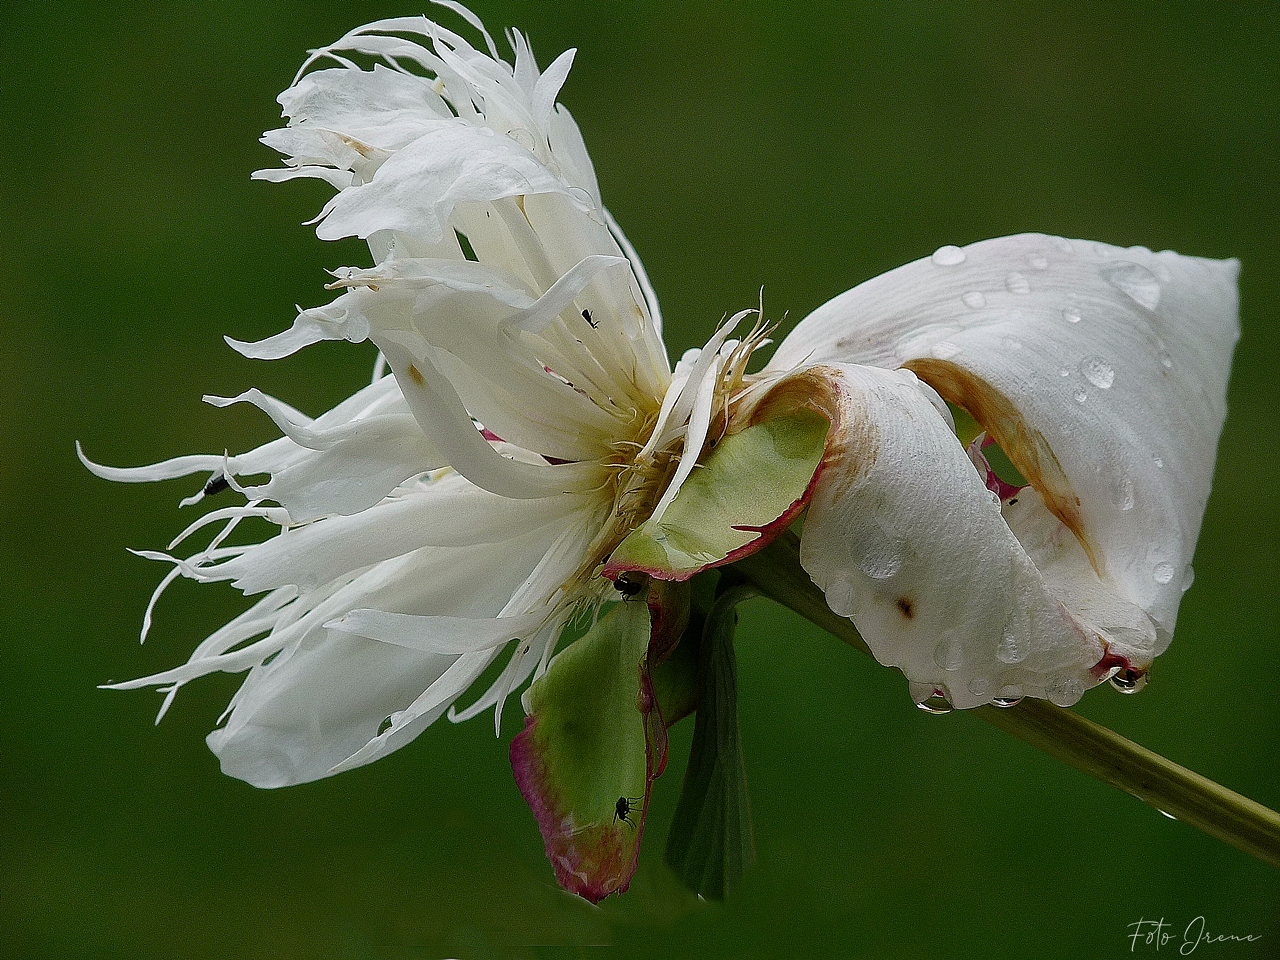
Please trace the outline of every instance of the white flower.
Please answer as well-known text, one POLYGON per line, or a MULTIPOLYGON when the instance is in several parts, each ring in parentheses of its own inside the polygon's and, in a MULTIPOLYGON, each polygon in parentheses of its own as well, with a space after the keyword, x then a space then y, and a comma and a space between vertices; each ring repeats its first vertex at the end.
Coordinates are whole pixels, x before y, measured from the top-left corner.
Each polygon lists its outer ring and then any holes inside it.
POLYGON ((254 345, 228 341, 247 356, 274 360, 322 339, 372 340, 391 370, 315 421, 257 390, 211 403, 252 402, 273 419, 285 436, 241 456, 194 456, 131 470, 88 465, 109 480, 148 481, 209 472, 202 496, 230 485, 249 503, 207 513, 169 547, 208 523, 226 524, 208 547, 174 563, 155 596, 177 576, 226 581, 261 600, 201 643, 185 665, 117 687, 160 686, 168 692, 210 671, 250 672, 209 741, 225 772, 264 787, 307 781, 372 761, 408 742, 447 711, 458 720, 501 705, 510 691, 545 673, 567 622, 616 598, 629 570, 676 582, 762 546, 807 506, 800 558, 836 612, 852 619, 880 660, 905 672, 919 701, 938 695, 961 707, 1031 695, 1066 704, 1118 670, 1132 686, 1169 642, 1208 494, 1236 325, 1235 265, 1030 234, 947 248, 839 295, 799 324, 760 374, 744 372, 765 331, 730 340, 743 312, 671 368, 662 340, 659 307, 637 256, 605 209, 577 126, 556 98, 573 58, 570 50, 540 74, 524 37, 512 31, 515 65, 506 64, 476 19, 458 9, 483 35, 488 53, 423 18, 378 21, 313 54, 280 100, 290 124, 263 139, 289 159, 261 179, 322 178, 338 191, 316 220, 321 239, 366 238, 375 265, 335 270, 336 301, 299 314, 291 329, 254 345), (981 441, 961 443, 944 398, 972 413, 1030 483, 1011 488, 986 467, 981 441), (244 517, 264 517, 282 529, 263 543, 224 545, 244 517), (514 641, 501 676, 464 710, 453 704, 514 641))

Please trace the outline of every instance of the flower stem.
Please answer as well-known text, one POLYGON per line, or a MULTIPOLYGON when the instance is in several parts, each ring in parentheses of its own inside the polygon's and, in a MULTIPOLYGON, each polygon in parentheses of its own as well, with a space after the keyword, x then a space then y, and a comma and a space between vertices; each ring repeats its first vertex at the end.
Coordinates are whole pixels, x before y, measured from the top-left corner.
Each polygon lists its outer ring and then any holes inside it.
MULTIPOLYGON (((1127 792, 1155 808, 1224 841, 1269 864, 1280 867, 1280 814, 1173 762, 1084 717, 1042 700, 1027 698, 1012 708, 980 707, 969 712, 1099 780, 1127 792)), ((799 539, 789 532, 759 552, 734 564, 735 569, 758 587, 761 593, 788 607, 867 655, 871 652, 851 622, 828 609, 823 594, 799 565, 799 539)))

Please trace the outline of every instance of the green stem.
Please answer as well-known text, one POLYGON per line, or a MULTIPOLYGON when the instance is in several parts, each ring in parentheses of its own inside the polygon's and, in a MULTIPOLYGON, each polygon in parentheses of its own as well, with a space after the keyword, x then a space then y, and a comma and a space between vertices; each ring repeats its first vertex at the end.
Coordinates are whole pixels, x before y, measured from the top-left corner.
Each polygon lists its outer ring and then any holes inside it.
MULTIPOLYGON (((1224 841, 1269 864, 1280 867, 1280 814, 1173 762, 1084 717, 1045 701, 1028 698, 1008 709, 985 706, 967 711, 1103 782, 1123 790, 1159 810, 1224 841)), ((760 592, 795 611, 852 646, 870 655, 870 651, 851 622, 828 609, 822 592, 799 565, 799 540, 789 532, 760 552, 737 562, 733 567, 759 588, 760 592)))

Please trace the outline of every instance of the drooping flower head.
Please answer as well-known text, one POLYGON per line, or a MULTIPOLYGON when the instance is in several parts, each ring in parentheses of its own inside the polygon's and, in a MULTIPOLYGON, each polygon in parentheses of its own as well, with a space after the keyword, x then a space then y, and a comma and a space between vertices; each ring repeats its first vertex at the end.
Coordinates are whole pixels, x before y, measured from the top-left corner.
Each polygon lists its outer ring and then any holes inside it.
POLYGON ((321 178, 337 190, 315 221, 320 239, 365 238, 374 264, 335 269, 331 304, 300 312, 290 329, 257 344, 228 341, 245 356, 275 360, 322 339, 371 340, 381 353, 373 382, 315 420, 256 390, 210 403, 251 402, 272 418, 284 436, 240 456, 191 456, 133 470, 88 465, 106 478, 142 482, 205 472, 210 479, 188 503, 231 487, 248 502, 207 512, 169 548, 207 524, 224 524, 209 545, 186 557, 145 553, 174 565, 151 601, 176 577, 231 582, 257 603, 202 642, 185 665, 117 687, 161 686, 168 702, 185 682, 213 671, 249 672, 209 742, 225 772, 264 787, 304 782, 364 764, 406 744, 444 714, 460 720, 494 708, 522 687, 527 724, 511 748, 518 784, 535 812, 560 883, 594 900, 627 887, 653 781, 665 765, 666 725, 682 713, 656 671, 710 619, 691 614, 689 580, 759 549, 805 512, 800 559, 837 613, 853 620, 878 658, 906 673, 916 699, 965 707, 1035 695, 1066 705, 1107 677, 1135 686, 1170 640, 1209 488, 1235 328, 1235 265, 1031 234, 948 248, 840 295, 802 321, 759 373, 747 366, 767 335, 755 310, 721 323, 705 346, 669 364, 656 297, 633 249, 606 210, 579 129, 557 100, 573 51, 540 72, 523 35, 511 31, 512 64, 469 12, 449 4, 481 34, 484 50, 423 17, 377 21, 312 54, 280 101, 289 124, 263 138, 287 159, 260 179, 321 178), (245 517, 263 517, 281 529, 266 541, 228 545, 245 517), (994 440, 1022 474, 1016 483, 995 475, 982 450, 994 440), (974 417, 986 433, 961 438, 946 400, 974 417), (500 656, 498 679, 460 708, 458 701, 500 656))

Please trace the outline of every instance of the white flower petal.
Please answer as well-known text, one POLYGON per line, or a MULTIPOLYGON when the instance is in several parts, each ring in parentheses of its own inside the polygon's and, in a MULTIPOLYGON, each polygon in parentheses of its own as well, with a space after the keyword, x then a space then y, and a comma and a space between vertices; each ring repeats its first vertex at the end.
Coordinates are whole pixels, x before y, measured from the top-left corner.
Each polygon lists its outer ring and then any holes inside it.
POLYGON ((1157 652, 1168 645, 1211 483, 1216 443, 1225 414, 1225 391, 1232 350, 1238 335, 1236 261, 1214 261, 1037 235, 1021 235, 947 249, 862 284, 814 311, 780 346, 769 367, 777 371, 799 363, 841 360, 911 368, 948 399, 969 409, 997 440, 1058 516, 1077 534, 1101 577, 1153 616, 1161 632, 1157 652))
POLYGON ((828 459, 819 474, 802 533, 801 563, 824 592, 833 611, 852 620, 881 663, 899 667, 911 681, 944 691, 955 706, 968 707, 987 702, 1007 689, 1069 703, 1098 680, 1088 672, 1104 655, 1102 642, 1064 607, 1003 519, 998 505, 949 427, 910 372, 839 364, 820 367, 833 383, 839 407, 831 441, 839 455, 828 459))
POLYGON ((379 755, 408 742, 472 683, 497 653, 497 648, 463 656, 426 652, 366 639, 322 626, 355 608, 374 608, 391 612, 465 618, 493 617, 546 550, 556 531, 546 530, 523 534, 488 548, 428 548, 410 557, 387 563, 374 588, 344 590, 303 619, 304 633, 271 662, 254 668, 240 691, 226 726, 209 734, 208 743, 221 760, 223 771, 259 786, 279 786, 326 777, 333 767, 377 740, 379 755), (385 718, 407 709, 425 694, 438 702, 390 741, 377 736, 385 718))

